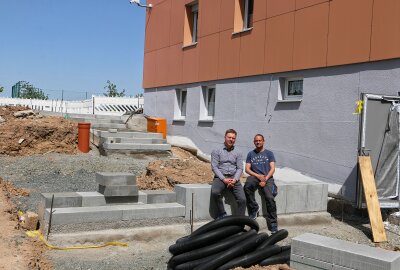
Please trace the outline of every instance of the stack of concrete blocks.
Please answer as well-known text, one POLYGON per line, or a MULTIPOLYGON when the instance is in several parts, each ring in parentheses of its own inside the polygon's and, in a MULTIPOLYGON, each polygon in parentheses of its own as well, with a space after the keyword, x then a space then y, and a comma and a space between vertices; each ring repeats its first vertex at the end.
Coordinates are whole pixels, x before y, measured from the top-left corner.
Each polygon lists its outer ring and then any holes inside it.
MULTIPOLYGON (((276 200, 278 217, 283 214, 316 213, 326 213, 328 196, 328 184, 322 182, 306 176, 300 173, 290 169, 277 169, 274 177, 278 190, 278 194, 275 199, 276 200)), ((189 219, 192 206, 192 193, 193 195, 193 214, 194 219, 207 219, 214 218, 216 214, 215 207, 210 201, 211 186, 206 184, 191 184, 187 185, 178 185, 174 187, 177 194, 177 202, 186 206, 185 218, 189 219)), ((231 192, 223 192, 223 200, 227 214, 235 214, 236 210, 236 202, 231 192)), ((259 190, 255 195, 257 201, 261 207, 260 215, 267 215, 266 201, 259 190)), ((280 217, 282 220, 286 217, 280 217)), ((326 220, 320 220, 325 222, 326 220)))
POLYGON ((290 266, 299 270, 333 269, 342 270, 396 270, 400 269, 400 253, 358 244, 309 233, 306 233, 292 239, 290 266))
POLYGON ((136 184, 136 179, 135 175, 128 173, 97 172, 96 175, 96 181, 99 185, 99 193, 103 194, 105 198, 111 202, 138 202, 138 188, 136 184))

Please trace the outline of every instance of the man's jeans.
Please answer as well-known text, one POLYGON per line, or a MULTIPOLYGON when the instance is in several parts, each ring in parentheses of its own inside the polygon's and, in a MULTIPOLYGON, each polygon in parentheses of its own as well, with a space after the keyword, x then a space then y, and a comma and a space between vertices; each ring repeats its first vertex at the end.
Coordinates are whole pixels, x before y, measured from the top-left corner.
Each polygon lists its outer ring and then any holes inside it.
POLYGON ((277 214, 276 203, 274 198, 277 194, 277 188, 274 182, 273 178, 268 179, 267 183, 263 188, 259 185, 260 181, 254 176, 249 176, 246 180, 245 187, 244 185, 244 190, 246 197, 248 210, 249 214, 254 213, 259 207, 255 199, 255 191, 259 188, 264 195, 266 201, 267 213, 266 219, 269 224, 277 224, 277 214))
POLYGON ((211 189, 211 196, 212 200, 216 206, 217 210, 217 217, 219 217, 225 214, 226 214, 223 203, 222 198, 222 192, 226 189, 230 190, 233 194, 237 203, 237 214, 240 215, 245 215, 246 203, 246 199, 243 188, 240 182, 241 181, 237 181, 233 187, 228 189, 224 182, 218 178, 214 178, 213 181, 211 189))

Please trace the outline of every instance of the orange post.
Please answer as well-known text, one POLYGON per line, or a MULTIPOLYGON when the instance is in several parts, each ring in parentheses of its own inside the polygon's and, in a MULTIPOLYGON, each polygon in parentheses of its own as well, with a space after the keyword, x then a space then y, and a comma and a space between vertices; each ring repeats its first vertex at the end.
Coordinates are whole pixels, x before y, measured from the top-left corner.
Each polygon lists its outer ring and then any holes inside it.
POLYGON ((90 128, 91 124, 89 123, 78 123, 78 148, 81 152, 86 153, 88 153, 90 150, 89 144, 90 140, 90 128))
POLYGON ((147 117, 147 131, 150 132, 161 133, 163 134, 163 138, 166 139, 167 127, 166 119, 164 118, 151 117, 147 117))

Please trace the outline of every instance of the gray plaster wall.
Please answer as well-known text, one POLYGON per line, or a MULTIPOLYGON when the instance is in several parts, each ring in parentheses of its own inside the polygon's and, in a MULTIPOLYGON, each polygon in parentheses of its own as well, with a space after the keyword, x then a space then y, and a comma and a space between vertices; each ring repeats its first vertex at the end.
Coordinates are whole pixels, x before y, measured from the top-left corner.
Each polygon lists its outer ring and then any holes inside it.
POLYGON ((262 133, 266 138, 266 146, 276 154, 277 166, 291 168, 320 180, 340 187, 339 193, 352 201, 356 200, 357 156, 360 115, 354 114, 356 103, 362 93, 397 95, 400 90, 400 59, 284 73, 257 76, 150 89, 145 89, 145 114, 166 118, 168 122, 168 135, 189 137, 202 152, 209 154, 216 147, 222 144, 225 130, 232 127, 238 131, 236 146, 245 156, 253 147, 253 136, 257 133, 262 133), (279 80, 286 77, 304 77, 302 102, 278 103, 279 80), (212 122, 199 122, 201 90, 203 85, 216 85, 216 102, 215 115, 212 122), (185 121, 174 121, 174 105, 176 101, 176 88, 187 88, 187 113, 185 121))

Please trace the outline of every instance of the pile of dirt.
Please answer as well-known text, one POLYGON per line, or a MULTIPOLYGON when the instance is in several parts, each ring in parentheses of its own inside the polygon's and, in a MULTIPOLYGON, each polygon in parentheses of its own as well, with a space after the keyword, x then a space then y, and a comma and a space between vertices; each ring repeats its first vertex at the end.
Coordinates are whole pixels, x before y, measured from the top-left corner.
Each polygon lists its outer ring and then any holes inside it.
POLYGON ((294 268, 290 268, 288 265, 284 264, 277 264, 279 265, 263 266, 259 266, 259 265, 248 267, 250 268, 244 268, 240 267, 233 269, 236 270, 271 270, 295 270, 294 268))
POLYGON ((212 172, 210 163, 205 162, 200 160, 190 152, 177 147, 172 147, 173 158, 169 160, 157 160, 152 162, 147 166, 147 170, 145 174, 138 177, 137 182, 140 190, 151 190, 162 189, 173 190, 176 184, 198 184, 211 183, 214 175, 212 172))
POLYGON ((78 132, 77 123, 60 117, 47 117, 33 112, 22 106, 0 106, 0 155, 20 156, 24 156, 36 154, 43 154, 51 152, 73 154, 77 154, 77 136, 78 132))
POLYGON ((14 196, 18 197, 25 196, 29 196, 30 192, 29 190, 21 188, 18 188, 11 182, 3 180, 0 176, 0 190, 2 190, 7 198, 10 198, 14 196))

